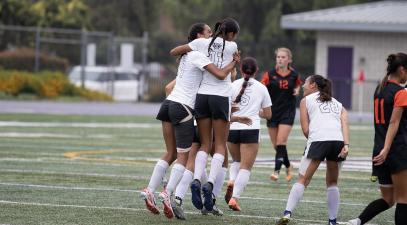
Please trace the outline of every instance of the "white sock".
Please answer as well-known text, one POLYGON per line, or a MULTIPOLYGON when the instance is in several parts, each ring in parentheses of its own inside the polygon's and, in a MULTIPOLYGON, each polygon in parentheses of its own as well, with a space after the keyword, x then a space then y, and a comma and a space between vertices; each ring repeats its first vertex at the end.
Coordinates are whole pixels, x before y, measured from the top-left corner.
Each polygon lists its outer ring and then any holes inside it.
POLYGON ((210 174, 209 172, 208 182, 210 182, 213 184, 215 184, 215 181, 218 174, 221 171, 223 162, 224 162, 224 155, 217 153, 215 153, 212 159, 211 163, 210 174))
POLYGON ((184 172, 183 176, 180 182, 176 188, 175 192, 175 196, 180 198, 183 199, 186 193, 189 188, 191 181, 192 183, 193 177, 193 173, 189 170, 186 169, 184 172))
POLYGON ((305 189, 305 187, 304 185, 299 183, 295 183, 292 187, 287 201, 286 210, 292 212, 302 197, 305 189))
POLYGON ((208 180, 208 176, 206 170, 206 168, 205 168, 202 173, 201 179, 201 183, 203 184, 207 182, 208 180))
POLYGON ((231 181, 235 181, 240 168, 240 162, 234 162, 236 161, 232 162, 231 167, 230 165, 229 176, 229 180, 231 181))
POLYGON ((227 172, 227 168, 222 167, 222 169, 218 174, 215 181, 213 189, 213 193, 216 199, 218 195, 219 196, 220 193, 224 183, 225 177, 227 172))
POLYGON ((157 188, 160 184, 161 183, 166 171, 169 166, 168 162, 165 161, 160 159, 156 164, 155 166, 149 182, 148 189, 151 193, 154 193, 157 188))
POLYGON ((337 186, 332 186, 327 188, 327 199, 328 211, 329 219, 332 220, 337 218, 338 211, 339 207, 340 196, 339 189, 337 186))
POLYGON ((186 167, 180 164, 176 163, 173 167, 171 171, 171 174, 166 187, 167 192, 170 194, 174 191, 176 187, 182 178, 186 167))
POLYGON ((236 178, 235 183, 234 181, 233 193, 232 197, 236 198, 240 198, 241 193, 242 193, 246 186, 249 180, 251 172, 248 170, 244 169, 240 169, 236 178))
POLYGON ((205 171, 206 167, 206 166, 208 155, 205 151, 198 151, 198 152, 195 159, 195 164, 194 179, 197 179, 201 181, 201 177, 203 172, 205 171))

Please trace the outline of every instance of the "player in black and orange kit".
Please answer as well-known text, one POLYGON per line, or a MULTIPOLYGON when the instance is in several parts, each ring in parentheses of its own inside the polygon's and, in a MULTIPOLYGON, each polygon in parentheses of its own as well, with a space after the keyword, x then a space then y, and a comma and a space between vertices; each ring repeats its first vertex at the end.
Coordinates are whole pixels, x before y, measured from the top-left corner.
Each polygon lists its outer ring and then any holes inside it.
POLYGON ((348 225, 361 225, 366 223, 377 215, 393 206, 395 202, 397 203, 395 217, 395 225, 405 225, 407 222, 407 109, 407 90, 402 86, 407 80, 407 55, 403 53, 390 54, 387 59, 387 74, 377 88, 374 95, 374 124, 375 132, 373 154, 373 174, 377 175, 379 181, 382 198, 372 201, 356 219, 348 221, 348 225))
POLYGON ((287 48, 279 48, 275 51, 276 57, 276 67, 264 74, 261 82, 267 87, 273 104, 272 108, 273 114, 271 119, 267 121, 267 125, 271 141, 276 151, 275 160, 275 167, 274 172, 270 175, 270 179, 274 181, 278 181, 280 169, 284 163, 287 172, 286 180, 291 181, 293 174, 293 168, 289 161, 287 149, 287 140, 293 126, 296 110, 296 96, 298 95, 301 83, 300 75, 289 65, 292 63, 292 56, 291 51, 287 48))

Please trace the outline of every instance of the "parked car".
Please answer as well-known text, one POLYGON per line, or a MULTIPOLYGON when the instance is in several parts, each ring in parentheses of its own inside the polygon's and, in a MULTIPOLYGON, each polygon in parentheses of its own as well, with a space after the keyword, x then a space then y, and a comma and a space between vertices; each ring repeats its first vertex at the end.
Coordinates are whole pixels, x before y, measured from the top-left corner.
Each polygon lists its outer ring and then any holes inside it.
MULTIPOLYGON (((139 82, 138 77, 140 73, 140 70, 135 68, 109 67, 105 66, 84 66, 84 82, 85 88, 92 90, 99 91, 108 94, 112 96, 114 100, 121 101, 137 101, 139 98, 139 82)), ((81 66, 74 66, 70 71, 68 75, 70 82, 77 86, 81 86, 81 66)))

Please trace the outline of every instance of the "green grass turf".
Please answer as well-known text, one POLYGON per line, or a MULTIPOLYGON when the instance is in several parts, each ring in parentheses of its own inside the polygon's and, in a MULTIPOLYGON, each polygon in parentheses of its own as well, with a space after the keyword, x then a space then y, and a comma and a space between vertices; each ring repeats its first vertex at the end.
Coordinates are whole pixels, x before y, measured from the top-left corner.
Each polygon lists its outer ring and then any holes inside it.
MULTIPOLYGON (((230 211, 221 197, 218 201, 218 205, 225 213, 224 217, 202 216, 192 207, 189 193, 185 200, 188 221, 167 220, 163 215, 155 216, 145 210, 144 204, 138 197, 140 190, 147 185, 156 159, 160 157, 164 150, 160 124, 151 117, 109 116, 85 116, 1 114, 0 122, 8 121, 60 123, 94 123, 99 124, 120 123, 149 125, 143 128, 116 128, 102 127, 94 128, 58 127, 22 126, 0 126, 0 134, 19 134, 23 137, 0 137, 0 224, 135 224, 139 225, 172 223, 177 224, 274 224, 284 209, 286 200, 292 184, 281 181, 277 183, 271 183, 268 179, 272 167, 257 166, 253 169, 251 179, 240 201, 243 211, 239 213, 230 211), (70 135, 66 137, 24 137, 24 134, 49 134, 70 135), (63 156, 68 152, 76 152, 83 159, 71 159, 63 156)), ((377 185, 369 181, 370 173, 342 171, 340 178, 341 203, 338 221, 346 221, 357 216, 368 203, 380 196, 377 185)), ((325 195, 325 171, 321 170, 316 173, 301 202, 294 212, 294 224, 304 225, 309 224, 326 224, 327 213, 325 195)), ((351 124, 351 152, 349 158, 370 157, 372 145, 373 131, 369 124, 351 124)), ((298 160, 303 152, 305 141, 298 126, 295 126, 290 136, 288 147, 291 159, 298 160)), ((259 157, 273 158, 270 141, 267 137, 267 130, 263 128, 259 157)), ((370 224, 378 224, 382 225, 393 224, 394 208, 376 217, 370 224)))

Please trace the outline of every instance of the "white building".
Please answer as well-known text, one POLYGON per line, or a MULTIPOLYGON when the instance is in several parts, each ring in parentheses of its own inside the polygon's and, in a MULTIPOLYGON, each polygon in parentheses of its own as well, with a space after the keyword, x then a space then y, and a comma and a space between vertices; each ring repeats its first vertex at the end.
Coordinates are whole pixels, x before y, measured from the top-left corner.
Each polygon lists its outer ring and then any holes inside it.
POLYGON ((373 107, 372 103, 373 93, 378 81, 382 79, 385 74, 386 68, 386 58, 391 53, 403 52, 407 54, 407 1, 382 1, 313 11, 293 14, 282 16, 281 23, 282 28, 287 29, 315 30, 317 33, 315 64, 315 74, 326 75, 334 82, 334 96, 344 103, 345 106, 354 110, 372 111, 373 107), (362 88, 356 82, 358 78, 362 69, 365 75, 366 81, 362 88))

